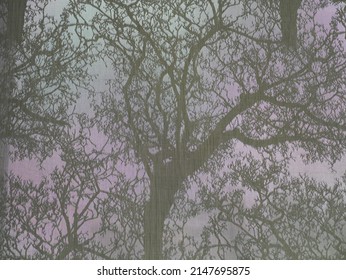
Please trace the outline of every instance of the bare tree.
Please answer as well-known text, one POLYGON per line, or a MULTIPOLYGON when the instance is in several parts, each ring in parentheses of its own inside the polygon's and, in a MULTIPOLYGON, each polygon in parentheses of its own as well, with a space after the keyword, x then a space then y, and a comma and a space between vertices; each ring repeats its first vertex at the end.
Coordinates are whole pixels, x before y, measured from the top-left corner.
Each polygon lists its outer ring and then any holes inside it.
MULTIPOLYGON (((11 48, 15 46, 22 36, 23 30, 23 26, 25 14, 26 1, 19 0, 21 1, 0 1, 0 8, 1 12, 0 19, 1 24, 0 31, 0 37, 2 41, 0 48, 1 48, 0 57, 0 67, 2 75, 10 71, 13 63, 11 59, 11 48)), ((0 212, 0 217, 4 217, 4 211, 3 207, 6 197, 5 185, 8 156, 8 152, 4 137, 0 137, 0 193, 1 197, 0 202, 1 207, 0 212)), ((8 118, 8 98, 11 94, 12 77, 7 75, 1 79, 1 93, 0 97, 1 103, 0 107, 1 131, 3 130, 2 125, 6 126, 8 118)), ((0 226, 3 227, 3 223, 1 221, 0 226)))
MULTIPOLYGON (((232 153, 240 143, 261 153, 267 152, 274 160, 280 156, 289 162, 291 150, 302 149, 306 161, 327 161, 333 163, 343 155, 345 150, 345 101, 343 93, 345 89, 345 52, 340 43, 336 27, 326 29, 311 20, 320 8, 320 3, 306 0, 301 8, 302 20, 297 28, 300 34, 296 52, 287 51, 281 44, 277 12, 258 5, 253 1, 180 1, 172 3, 157 1, 123 2, 115 1, 99 2, 74 2, 76 17, 83 22, 83 7, 87 6, 95 15, 90 25, 85 19, 83 23, 93 34, 93 38, 100 38, 105 47, 101 57, 106 57, 113 65, 115 78, 112 82, 108 95, 104 95, 100 104, 95 107, 105 134, 112 139, 115 147, 122 147, 129 160, 144 169, 149 180, 150 197, 144 209, 144 243, 145 259, 162 259, 162 242, 164 223, 175 200, 175 196, 188 178, 208 167, 217 159, 225 163, 230 159, 226 153, 232 153)), ((289 33, 289 39, 295 34, 289 33)))
POLYGON ((95 128, 85 115, 75 115, 70 123, 74 127, 66 130, 55 140, 59 153, 59 163, 55 169, 38 183, 22 180, 19 176, 10 175, 6 207, 7 211, 3 230, 6 236, 2 251, 3 257, 9 259, 118 259, 141 258, 141 234, 137 227, 141 227, 138 208, 143 207, 144 197, 136 191, 141 183, 138 178, 128 179, 118 171, 114 162, 118 161, 117 153, 111 152, 111 148, 106 141, 102 143, 95 143, 89 138, 95 128))
POLYGON ((240 259, 346 259, 345 218, 345 197, 346 193, 345 180, 338 180, 333 184, 328 184, 314 180, 303 175, 297 178, 290 178, 287 174, 283 174, 282 170, 276 163, 262 162, 249 156, 242 161, 237 161, 232 164, 233 169, 221 183, 218 179, 217 191, 207 187, 202 188, 200 192, 202 202, 215 210, 210 219, 210 223, 205 229, 205 234, 209 237, 203 242, 210 247, 222 248, 220 257, 223 258, 232 252, 240 259), (254 201, 252 205, 245 205, 243 198, 246 190, 252 193, 254 201), (229 184, 235 186, 232 191, 225 194, 220 191, 229 184), (230 238, 232 230, 237 232, 230 238))
MULTIPOLYGON (((52 21, 54 34, 42 32, 39 37, 46 43, 38 47, 33 66, 19 61, 27 71, 29 85, 54 84, 69 76, 68 90, 60 86, 49 99, 30 99, 34 115, 18 107, 15 116, 25 116, 26 122, 11 124, 12 132, 25 131, 26 143, 13 136, 13 142, 18 148, 18 157, 36 153, 39 160, 46 159, 54 149, 62 162, 51 175, 39 185, 11 177, 8 221, 15 220, 16 224, 8 228, 7 258, 140 258, 151 259, 174 258, 224 258, 234 254, 241 258, 274 258, 329 257, 329 253, 317 255, 313 242, 304 247, 285 241, 285 230, 290 227, 294 208, 286 194, 293 198, 312 188, 317 203, 305 196, 308 214, 300 219, 315 215, 325 218, 329 213, 317 210, 322 205, 318 200, 326 201, 328 188, 306 178, 279 180, 286 172, 295 152, 307 163, 321 161, 331 165, 344 156, 346 149, 345 51, 336 20, 327 28, 313 20, 323 3, 311 0, 302 1, 297 29, 296 47, 292 49, 282 44, 281 23, 279 9, 270 9, 256 1, 89 1, 71 0, 59 23, 52 21), (67 109, 77 101, 68 95, 71 85, 80 87, 89 82, 83 67, 96 59, 103 60, 114 72, 114 78, 108 81, 109 88, 101 93, 89 88, 92 111, 89 118, 67 109), (228 188, 227 174, 234 176, 232 183, 250 187, 260 199, 250 209, 242 207, 243 199, 242 190, 228 188), (210 215, 211 219, 199 238, 186 233, 187 220, 198 215, 210 215), (234 235, 224 239, 229 223, 236 227, 234 235), (94 137, 106 140, 104 146, 94 146, 94 137), (188 192, 200 194, 198 202, 191 198, 188 192), (41 71, 39 58, 45 59, 46 66, 41 71), (246 256, 244 248, 251 248, 251 254, 246 256), (71 40, 71 25, 76 38, 71 40), (255 230, 256 238, 248 235, 255 230), (179 246, 170 246, 177 240, 179 246), (285 219, 281 224, 277 217, 285 219)), ((343 256, 343 241, 335 246, 341 232, 322 229, 325 237, 333 241, 335 256, 343 256)), ((338 184, 333 199, 340 202, 342 184, 338 184)), ((305 229, 307 237, 313 237, 312 224, 305 229)), ((294 224, 293 237, 302 228, 294 224)), ((298 242, 311 242, 308 238, 301 238, 298 242)), ((335 223, 343 217, 334 214, 335 223)))
MULTIPOLYGON (((17 0, 15 1, 1 1, 1 40, 0 47, 1 67, 0 71, 1 83, 1 94, 0 98, 1 110, 0 114, 1 170, 1 206, 5 205, 6 191, 4 186, 7 170, 8 147, 11 146, 12 156, 16 158, 37 157, 41 161, 50 156, 55 148, 53 139, 59 134, 62 127, 67 126, 68 115, 71 111, 68 107, 74 103, 81 89, 87 85, 88 81, 86 65, 90 65, 90 57, 86 60, 85 48, 72 38, 71 32, 72 26, 69 22, 67 14, 62 14, 60 18, 55 18, 47 13, 49 0, 37 0, 29 1, 17 0)), ((6 209, 2 209, 0 214, 2 218, 6 209)))

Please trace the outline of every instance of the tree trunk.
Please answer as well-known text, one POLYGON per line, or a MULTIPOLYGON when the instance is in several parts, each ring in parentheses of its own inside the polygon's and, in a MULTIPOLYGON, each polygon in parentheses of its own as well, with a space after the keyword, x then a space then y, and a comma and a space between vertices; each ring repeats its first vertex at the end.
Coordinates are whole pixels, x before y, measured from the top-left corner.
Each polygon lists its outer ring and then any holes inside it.
POLYGON ((301 0, 280 0, 280 10, 281 24, 282 40, 284 44, 288 47, 296 47, 297 37, 297 16, 298 10, 301 4, 301 0))
POLYGON ((8 147, 6 141, 8 134, 6 130, 9 125, 9 115, 8 100, 11 95, 13 87, 12 86, 13 77, 8 75, 14 63, 12 54, 13 48, 16 44, 20 43, 23 33, 23 29, 26 5, 27 0, 10 0, 6 1, 0 1, 0 7, 1 11, 6 11, 5 20, 3 18, 0 23, 1 24, 0 29, 1 34, 0 39, 2 40, 3 48, 2 57, 0 57, 1 80, 0 93, 0 197, 0 228, 3 229, 3 218, 6 212, 5 206, 6 198, 6 183, 8 160, 8 147))
POLYGON ((8 18, 7 28, 8 30, 8 37, 11 41, 16 42, 20 42, 23 36, 23 29, 25 18, 25 12, 26 8, 27 0, 8 0, 7 4, 8 18))
POLYGON ((150 177, 151 181, 150 188, 150 198, 145 207, 144 216, 144 259, 163 259, 162 248, 163 250, 163 239, 164 223, 174 202, 175 196, 178 191, 183 185, 183 181, 201 167, 220 144, 223 140, 217 128, 214 132, 196 151, 190 153, 186 152, 175 156, 171 162, 164 164, 163 161, 158 161, 154 163, 154 172, 150 177))
POLYGON ((165 220, 173 204, 175 195, 181 186, 182 182, 181 177, 176 168, 171 165, 168 167, 164 167, 158 168, 152 178, 150 189, 150 198, 145 207, 144 216, 144 251, 145 253, 144 258, 150 260, 156 260, 163 259, 162 248, 163 250, 163 233, 165 220))
POLYGON ((163 231, 165 218, 168 212, 164 210, 163 204, 166 203, 168 205, 158 193, 157 195, 151 195, 150 199, 147 204, 145 208, 144 219, 144 248, 145 254, 144 258, 149 260, 162 259, 162 245, 163 231))
MULTIPOLYGON (((5 210, 6 194, 5 184, 7 164, 7 146, 4 139, 5 133, 5 127, 7 115, 7 103, 6 105, 7 87, 8 82, 5 74, 6 74, 8 63, 7 55, 5 54, 5 50, 7 50, 5 43, 7 29, 5 25, 6 21, 4 19, 0 19, 0 34, 1 46, 2 50, 0 60, 0 248, 2 248, 3 237, 4 223, 5 210)), ((6 3, 1 0, 0 5, 1 12, 2 11, 6 10, 6 3)), ((2 257, 0 251, 0 258, 2 257)))
MULTIPOLYGON (((1 205, 0 212, 0 216, 1 220, 4 217, 5 213, 5 207, 4 207, 6 200, 6 192, 5 185, 7 168, 8 160, 8 151, 7 146, 4 141, 0 139, 0 207, 1 205)), ((0 226, 2 229, 2 223, 1 221, 0 226)))

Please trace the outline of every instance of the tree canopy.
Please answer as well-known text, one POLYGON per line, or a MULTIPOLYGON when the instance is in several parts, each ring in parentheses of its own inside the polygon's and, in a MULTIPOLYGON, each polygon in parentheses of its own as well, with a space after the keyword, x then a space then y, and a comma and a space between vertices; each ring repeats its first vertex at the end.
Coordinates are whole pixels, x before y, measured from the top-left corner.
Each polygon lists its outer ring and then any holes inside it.
MULTIPOLYGON (((345 97, 346 61, 344 33, 342 29, 343 15, 337 11, 329 26, 317 22, 317 14, 328 5, 327 1, 304 0, 295 11, 296 25, 294 48, 286 43, 288 34, 282 31, 282 6, 264 4, 259 1, 105 1, 78 1, 70 0, 59 21, 51 20, 49 25, 43 24, 41 34, 29 28, 35 26, 34 16, 26 28, 26 41, 19 47, 17 87, 27 94, 35 113, 19 106, 15 117, 26 114, 21 127, 11 123, 12 131, 30 130, 24 134, 31 136, 37 126, 43 137, 35 138, 39 159, 48 155, 44 151, 48 145, 61 162, 54 171, 38 185, 11 176, 9 186, 9 219, 17 222, 9 232, 6 245, 6 258, 144 258, 149 259, 172 258, 303 258, 345 258, 345 182, 341 179, 331 186, 302 175, 298 179, 289 175, 289 167, 298 155, 305 163, 326 162, 331 166, 345 155, 346 147, 346 102, 345 97), (85 65, 101 60, 113 74, 102 91, 95 90, 85 65), (87 90, 90 112, 82 113, 72 110, 81 87, 87 90), (189 220, 199 216, 204 217, 205 226, 192 234, 186 232, 189 220), (251 195, 255 198, 251 205, 244 205, 244 198, 251 195), (56 123, 59 130, 52 130, 56 123)), ((17 150, 23 144, 16 142, 17 150)))

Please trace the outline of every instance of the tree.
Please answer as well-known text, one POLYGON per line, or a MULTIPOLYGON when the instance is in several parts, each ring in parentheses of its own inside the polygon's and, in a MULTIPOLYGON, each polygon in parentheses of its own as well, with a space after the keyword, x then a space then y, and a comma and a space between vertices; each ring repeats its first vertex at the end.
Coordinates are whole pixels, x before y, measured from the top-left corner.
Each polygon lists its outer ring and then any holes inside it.
MULTIPOLYGON (((281 23, 280 26, 282 37, 282 42, 289 48, 295 48, 297 39, 297 24, 298 16, 297 18, 298 11, 302 3, 302 0, 280 0, 279 3, 280 19, 281 23)), ((277 2, 269 1, 270 10, 271 9, 276 6, 277 2)), ((332 3, 337 4, 343 3, 346 1, 333 0, 332 3)), ((345 7, 342 9, 338 9, 339 14, 345 12, 345 7)), ((340 16, 339 16, 341 22, 345 20, 340 16)), ((326 5, 323 0, 320 5, 326 5)), ((263 1, 262 4, 266 6, 267 3, 263 1)))
MULTIPOLYGON (((67 112, 63 120, 70 125, 56 131, 54 121, 40 127, 43 136, 35 139, 38 159, 47 158, 46 142, 62 161, 49 178, 36 185, 11 176, 9 207, 13 207, 7 218, 18 222, 8 232, 6 253, 9 258, 70 258, 225 258, 235 254, 241 258, 298 258, 302 256, 315 257, 316 243, 311 243, 313 223, 306 225, 305 236, 300 239, 309 254, 285 241, 283 234, 294 225, 293 236, 303 227, 291 222, 297 207, 305 202, 314 209, 297 222, 316 216, 325 218, 330 214, 318 208, 331 198, 339 203, 327 205, 327 209, 343 209, 345 201, 342 197, 343 183, 336 184, 337 191, 330 194, 326 186, 305 178, 288 178, 288 167, 298 153, 306 163, 321 161, 331 165, 344 156, 346 146, 345 99, 346 57, 336 20, 328 29, 312 20, 323 4, 316 1, 304 1, 301 7, 296 49, 288 48, 282 44, 279 9, 269 9, 255 1, 149 1, 71 1, 57 30, 68 30, 67 13, 78 38, 81 57, 103 60, 114 72, 114 78, 108 81, 109 88, 101 93, 89 87, 92 111, 89 116, 68 112, 75 99, 70 102, 63 98, 60 112, 67 112), (199 238, 187 234, 186 225, 188 218, 209 214, 210 219, 199 238), (251 207, 243 208, 243 191, 235 187, 246 187, 258 197, 251 207), (304 197, 299 205, 289 200, 305 192, 314 193, 304 197), (223 238, 231 223, 234 236, 223 238), (281 223, 276 220, 282 211, 288 212, 281 223), (105 140, 105 145, 94 144, 96 138, 105 140), (251 248, 251 254, 246 255, 243 248, 251 248), (190 198, 195 193, 198 199, 190 198)), ((328 223, 319 223, 324 225, 321 231, 333 244, 335 256, 344 256, 339 230, 331 231, 328 223)), ((70 47, 56 49, 56 57, 67 58, 70 47)), ((339 210, 331 214, 336 223, 343 219, 339 210)), ((39 48, 44 55, 51 44, 39 48)), ((78 54, 67 61, 79 61, 78 54)), ((47 64, 46 70, 54 69, 54 64, 47 64)), ((52 114, 52 119, 60 121, 60 116, 52 114)), ((73 73, 63 70, 65 76, 73 73)), ((318 256, 329 257, 330 253, 318 256)))
MULTIPOLYGON (((67 14, 63 13, 59 19, 55 18, 47 13, 48 0, 38 0, 28 1, 19 0, 15 1, 1 1, 1 40, 0 47, 1 67, 0 71, 1 83, 0 141, 1 161, 0 169, 1 175, 1 207, 6 203, 6 193, 5 180, 7 176, 7 169, 8 145, 10 145, 12 156, 16 158, 35 157, 41 161, 50 156, 55 148, 53 139, 59 134, 62 127, 66 126, 69 113, 68 107, 74 103, 79 94, 77 88, 80 90, 88 84, 89 78, 86 67, 92 61, 92 57, 86 58, 85 47, 72 38, 71 30, 74 26, 69 23, 67 14), (27 5, 27 12, 24 11, 27 5)), ((1 218, 5 215, 6 209, 1 208, 1 218)))
POLYGON ((22 37, 24 23, 25 17, 25 12, 26 8, 27 0, 13 0, 11 1, 7 1, 8 20, 7 21, 7 33, 8 33, 7 37, 12 41, 19 41, 22 37))
MULTIPOLYGON (((4 43, 1 44, 1 63, 0 65, 2 74, 8 71, 12 63, 7 57, 10 53, 11 46, 13 46, 14 42, 19 41, 22 35, 26 3, 26 1, 19 0, 21 1, 0 1, 0 7, 2 12, 0 19, 1 23, 0 32, 1 38, 4 43), (3 13, 4 9, 7 12, 3 13)), ((4 203, 6 195, 5 187, 7 163, 7 147, 2 136, 0 138, 0 192, 1 198, 0 202, 1 206, 0 213, 0 217, 4 217, 4 211, 2 207, 4 203)), ((6 79, 1 81, 1 101, 0 116, 2 120, 7 120, 8 110, 7 112, 8 99, 11 89, 11 78, 6 75, 6 79)), ((4 225, 1 221, 0 226, 4 225)), ((4 126, 4 123, 0 124, 4 126)))
POLYGON ((204 235, 209 237, 202 243, 206 246, 219 248, 220 259, 232 253, 239 259, 346 259, 345 218, 345 196, 346 192, 345 178, 329 185, 309 178, 305 175, 295 178, 283 173, 281 167, 274 163, 260 161, 251 156, 246 156, 242 161, 238 160, 232 164, 232 171, 224 176, 223 180, 217 180, 215 185, 216 191, 207 186, 200 189, 201 203, 214 210, 213 214, 210 218, 210 223, 204 230, 204 235), (252 205, 244 205, 245 190, 252 193, 253 201, 252 205), (228 185, 239 186, 226 194, 222 191, 228 185), (233 228, 233 238, 229 238, 233 228))
POLYGON ((302 149, 305 161, 326 161, 333 163, 345 153, 345 100, 343 95, 345 75, 345 54, 335 26, 328 30, 310 21, 321 6, 313 1, 305 1, 301 11, 303 20, 299 23, 299 41, 296 51, 288 51, 280 44, 276 11, 268 10, 252 1, 180 1, 168 4, 158 1, 123 2, 115 1, 74 2, 75 14, 92 33, 93 38, 99 38, 105 46, 101 56, 107 58, 113 66, 115 77, 111 84, 109 91, 95 107, 101 127, 106 135, 111 138, 115 147, 121 147, 128 160, 143 168, 149 181, 150 196, 144 211, 144 243, 145 259, 162 259, 162 243, 164 223, 175 200, 176 195, 190 177, 203 172, 204 168, 211 168, 216 161, 226 162, 238 144, 256 150, 261 157, 268 156, 275 160, 281 157, 284 162, 289 163, 291 150, 302 149), (90 25, 81 15, 86 6, 95 13, 90 25))
POLYGON ((297 34, 297 13, 302 1, 300 0, 295 0, 291 1, 285 0, 280 0, 280 12, 281 24, 282 40, 286 46, 290 47, 294 47, 296 46, 297 34))
POLYGON ((138 223, 140 212, 137 208, 143 204, 141 195, 136 194, 136 189, 141 182, 134 180, 129 180, 117 170, 113 163, 117 160, 117 155, 109 151, 110 147, 107 142, 94 144, 90 138, 93 133, 93 125, 85 114, 75 114, 70 122, 72 128, 66 128, 61 135, 57 138, 55 143, 59 151, 59 164, 54 170, 39 182, 26 181, 12 174, 9 179, 8 193, 6 203, 7 212, 3 230, 6 236, 2 250, 3 258, 10 259, 125 259, 136 256, 139 239, 133 234, 137 231, 138 223), (133 201, 132 208, 128 201, 133 201), (122 209, 126 204, 126 210, 122 209))

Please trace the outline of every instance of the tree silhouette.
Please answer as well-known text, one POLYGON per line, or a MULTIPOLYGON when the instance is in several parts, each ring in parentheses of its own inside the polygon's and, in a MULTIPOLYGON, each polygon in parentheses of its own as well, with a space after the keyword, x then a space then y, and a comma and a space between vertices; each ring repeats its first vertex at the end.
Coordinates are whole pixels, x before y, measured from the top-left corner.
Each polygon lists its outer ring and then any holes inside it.
MULTIPOLYGON (((289 48, 295 48, 297 40, 297 24, 298 17, 297 19, 298 10, 302 4, 302 0, 280 0, 279 3, 280 19, 281 23, 280 26, 282 37, 282 42, 289 48)), ((335 0, 331 3, 337 4, 344 3, 346 2, 344 0, 338 1, 340 0, 335 0)), ((274 1, 270 1, 270 7, 276 6, 274 1)), ((345 12, 345 6, 342 10, 341 8, 338 10, 341 14, 345 12)), ((338 16, 342 23, 343 21, 342 16, 338 16)))
POLYGON ((6 236, 2 250, 3 258, 10 259, 110 259, 133 258, 137 252, 130 247, 138 246, 139 240, 134 234, 133 226, 138 226, 139 212, 137 208, 143 205, 143 198, 135 192, 140 181, 126 179, 123 175, 118 172, 113 164, 117 159, 117 155, 109 151, 110 147, 107 142, 97 145, 89 139, 93 129, 92 124, 84 114, 75 114, 70 123, 74 127, 65 129, 61 135, 56 138, 56 145, 59 150, 59 165, 47 176, 37 183, 26 181, 12 174, 9 179, 8 193, 6 203, 7 212, 3 230, 6 236), (132 209, 127 202, 133 200, 132 209), (124 247, 129 249, 124 251, 124 247))
MULTIPOLYGON (((0 55, 1 63, 0 61, 1 73, 9 72, 12 62, 7 56, 10 56, 11 47, 15 45, 16 41, 19 41, 22 35, 23 31, 24 18, 25 14, 26 1, 12 1, 0 1, 0 8, 2 12, 0 18, 1 27, 0 28, 0 37, 2 41, 0 55), (4 72, 3 69, 7 69, 4 72)), ((1 197, 0 202, 1 206, 0 213, 0 218, 4 217, 4 211, 3 207, 6 195, 5 187, 6 177, 7 161, 8 153, 6 144, 3 136, 0 136, 0 193, 1 197)), ((2 120, 8 120, 8 101, 11 89, 11 83, 12 77, 6 75, 5 79, 1 79, 1 99, 0 116, 2 120)), ((8 126, 8 123, 1 121, 1 131, 3 130, 2 126, 8 126)), ((1 221, 0 226, 4 225, 1 221)))
POLYGON ((25 12, 26 8, 27 0, 13 0, 11 1, 7 1, 8 19, 7 26, 8 38, 12 41, 19 41, 22 37, 24 23, 25 17, 25 12))
MULTIPOLYGON (((1 65, 2 74, 9 74, 5 72, 10 72, 12 61, 6 56, 10 56, 11 48, 15 46, 20 40, 22 38, 26 4, 27 0, 13 1, 0 1, 0 7, 2 12, 1 17, 1 36, 2 40, 1 65)), ((2 92, 1 97, 2 104, 1 109, 1 120, 7 120, 8 111, 7 109, 9 96, 11 89, 11 83, 12 77, 6 75, 5 79, 1 81, 1 88, 2 92)), ((5 143, 3 143, 3 135, 0 139, 1 166, 0 170, 1 174, 1 191, 3 188, 3 183, 5 179, 6 159, 6 154, 7 152, 5 143)), ((5 126, 9 124, 1 123, 5 126)))
POLYGON ((300 0, 295 0, 291 1, 287 0, 280 0, 280 10, 281 24, 282 40, 286 46, 290 47, 294 47, 296 46, 297 34, 297 13, 302 1, 300 0))
MULTIPOLYGON (((103 54, 113 65, 116 78, 112 81, 109 92, 95 108, 101 119, 99 124, 117 147, 122 147, 129 156, 128 160, 135 162, 144 169, 149 180, 150 197, 144 210, 144 243, 145 259, 162 259, 162 242, 164 223, 175 200, 175 196, 189 178, 197 173, 203 173, 203 168, 211 168, 214 161, 228 162, 226 154, 231 153, 239 143, 262 153, 268 153, 274 160, 280 155, 288 161, 291 149, 303 149, 307 161, 336 161, 345 151, 345 104, 343 94, 345 71, 345 53, 338 40, 335 29, 316 31, 321 27, 316 24, 311 25, 307 18, 318 11, 319 5, 311 0, 305 11, 306 19, 299 28, 303 34, 300 48, 295 53, 285 52, 278 42, 275 30, 278 24, 276 17, 267 10, 251 1, 240 2, 182 1, 171 3, 144 1, 131 3, 108 2, 104 4, 84 2, 95 14, 91 25, 83 23, 93 31, 94 38, 100 38, 105 45, 103 54), (253 25, 248 26, 243 18, 251 18, 253 25)), ((298 1, 289 20, 282 19, 282 27, 294 24, 298 7, 298 1)), ((283 31, 283 38, 291 45, 296 32, 283 31)), ((84 7, 83 3, 75 2, 76 9, 84 7)))
POLYGON ((66 15, 62 14, 59 20, 47 14, 47 5, 51 2, 47 0, 42 1, 34 0, 27 3, 27 13, 25 13, 26 1, 21 0, 17 1, 1 1, 0 55, 1 59, 0 78, 1 91, 0 100, 0 141, 1 163, 0 167, 1 177, 1 218, 5 215, 6 209, 2 208, 6 200, 6 190, 4 184, 7 174, 8 145, 14 158, 35 157, 41 161, 50 156, 55 148, 53 139, 59 134, 62 127, 66 126, 69 113, 68 108, 70 104, 74 103, 79 94, 76 88, 85 87, 88 82, 85 65, 89 65, 90 60, 86 61, 86 56, 85 48, 72 39, 71 26, 66 15))
POLYGON ((338 180, 333 184, 328 184, 314 180, 303 175, 297 178, 291 178, 287 173, 283 173, 280 164, 257 160, 250 155, 241 160, 235 161, 232 165, 232 171, 225 176, 222 181, 218 179, 217 191, 206 186, 200 189, 201 203, 210 207, 214 210, 204 234, 209 237, 204 242, 205 247, 218 247, 222 258, 233 253, 238 259, 345 259, 346 246, 345 231, 345 180, 338 180), (245 189, 251 193, 254 201, 251 205, 244 205, 245 189), (227 185, 238 186, 226 194, 221 192, 227 185), (234 238, 230 238, 232 229, 234 238))
MULTIPOLYGON (((329 191, 327 186, 306 178, 289 178, 288 167, 299 154, 305 163, 326 162, 331 165, 344 156, 346 145, 345 77, 346 57, 338 26, 334 21, 328 29, 312 20, 322 6, 318 1, 305 1, 300 10, 301 19, 296 27, 300 35, 294 51, 282 44, 280 12, 253 1, 129 1, 79 1, 71 0, 53 37, 59 42, 71 25, 78 38, 70 60, 70 46, 57 45, 52 53, 70 66, 75 78, 90 56, 91 61, 102 60, 115 74, 102 92, 89 88, 90 116, 68 112, 75 99, 66 101, 67 95, 62 94, 60 109, 43 116, 70 124, 57 130, 53 122, 40 122, 39 131, 46 132, 44 137, 34 137, 39 158, 47 158, 46 144, 62 161, 48 179, 37 185, 11 176, 9 206, 13 207, 7 218, 18 222, 8 229, 6 253, 9 258, 111 258, 139 258, 152 259, 175 258, 228 258, 235 255, 240 258, 313 258, 344 257, 343 241, 339 229, 331 231, 332 223, 303 224, 315 215, 324 219, 330 215, 335 225, 344 218, 339 214, 345 204, 342 195, 343 183, 335 184, 337 191, 329 191), (211 217, 198 238, 186 232, 186 221, 199 215, 211 217), (324 235, 322 239, 333 245, 333 251, 317 248, 314 233, 324 235), (244 189, 258 198, 249 208, 244 208, 244 189), (330 201, 338 202, 324 206, 329 211, 320 211, 319 207, 330 201), (307 213, 292 223, 297 211, 307 213), (103 139, 106 144, 99 146, 94 143, 95 139, 103 139), (306 235, 291 242, 300 230, 306 235), (299 203, 292 202, 291 198, 299 198, 299 203), (233 233, 226 238, 225 231, 233 233), (178 237, 178 246, 172 246, 178 237), (304 191, 314 194, 303 196, 304 191)), ((44 56, 51 44, 40 47, 40 54, 44 56)), ((46 72, 55 70, 53 61, 45 66, 46 72)), ((72 74, 60 65, 62 78, 72 74)), ((80 75, 77 81, 81 83, 86 76, 80 75)))

